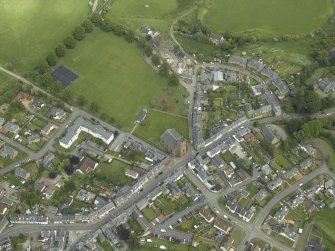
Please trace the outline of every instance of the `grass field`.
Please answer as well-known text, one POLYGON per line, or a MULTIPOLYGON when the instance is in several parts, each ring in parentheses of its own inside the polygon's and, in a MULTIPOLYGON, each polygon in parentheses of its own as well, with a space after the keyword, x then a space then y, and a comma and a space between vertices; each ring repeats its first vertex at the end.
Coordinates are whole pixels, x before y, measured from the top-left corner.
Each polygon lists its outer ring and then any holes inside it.
POLYGON ((155 111, 151 111, 148 116, 145 122, 136 129, 135 135, 153 145, 161 149, 163 149, 160 143, 160 137, 164 132, 167 129, 171 128, 175 128, 180 134, 184 136, 184 138, 188 139, 188 128, 187 119, 167 114, 162 113, 155 111))
POLYGON ((82 20, 84 20, 89 11, 88 4, 88 0, 56 0, 52 1, 38 0, 2 0, 0 3, 0 14, 1 18, 0 35, 0 64, 12 63, 19 71, 24 71, 29 70, 33 67, 50 51, 54 49, 82 20))
POLYGON ((102 179, 103 180, 109 184, 110 183, 120 186, 121 185, 127 185, 131 183, 132 179, 128 178, 124 173, 124 170, 128 168, 129 169, 131 169, 131 166, 122 162, 117 160, 113 160, 111 164, 101 163, 99 165, 96 172, 98 178, 102 179))
POLYGON ((329 244, 331 244, 331 249, 328 250, 334 250, 335 246, 335 226, 334 209, 325 209, 318 213, 314 220, 315 225, 319 231, 328 236, 324 236, 324 239, 328 239, 329 244))
POLYGON ((89 102, 96 102, 100 108, 100 112, 106 114, 114 119, 119 127, 125 130, 130 130, 134 125, 134 121, 138 113, 144 108, 149 108, 150 104, 160 104, 163 100, 168 109, 173 108, 174 112, 178 112, 180 107, 186 108, 182 95, 186 92, 179 87, 169 87, 165 78, 160 77, 144 60, 140 50, 133 44, 127 43, 122 37, 118 37, 110 33, 105 33, 97 29, 93 33, 87 36, 84 41, 78 44, 76 48, 68 53, 61 63, 75 71, 79 76, 78 80, 68 88, 76 95, 84 95, 89 102), (167 92, 171 94, 175 99, 165 97, 167 92))
POLYGON ((192 6, 197 0, 129 0, 115 0, 112 5, 112 10, 107 16, 107 17, 119 22, 134 30, 138 29, 143 25, 148 25, 162 31, 167 30, 170 24, 172 19, 176 17, 180 11, 186 10, 192 6))
POLYGON ((291 34, 304 35, 315 30, 326 21, 328 17, 333 13, 332 0, 251 0, 247 1, 243 0, 207 0, 207 1, 200 13, 200 19, 211 29, 220 32, 230 31, 231 32, 247 32, 265 35, 282 35, 291 34))

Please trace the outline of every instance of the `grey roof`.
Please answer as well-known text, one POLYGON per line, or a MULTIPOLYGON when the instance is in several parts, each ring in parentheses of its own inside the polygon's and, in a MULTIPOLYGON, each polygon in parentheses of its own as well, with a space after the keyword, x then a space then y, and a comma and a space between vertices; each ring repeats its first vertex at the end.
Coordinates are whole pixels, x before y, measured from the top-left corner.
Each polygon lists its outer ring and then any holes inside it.
POLYGON ((265 67, 261 72, 261 74, 271 79, 272 80, 273 80, 279 77, 279 75, 274 71, 268 67, 265 67))
POLYGON ((243 66, 246 66, 247 62, 247 59, 242 57, 238 56, 231 55, 228 60, 229 63, 236 64, 243 66))
POLYGON ((41 131, 41 133, 47 135, 49 132, 54 126, 52 123, 48 123, 48 124, 44 126, 44 127, 41 131))
POLYGON ((18 153, 18 151, 17 151, 11 147, 6 145, 4 145, 0 150, 0 156, 2 156, 4 158, 8 157, 13 159, 14 158, 15 158, 18 153))
POLYGON ((264 137, 265 138, 271 142, 276 139, 276 137, 272 131, 267 125, 263 125, 261 128, 261 132, 264 137))
POLYGON ((140 175, 138 173, 132 170, 127 168, 127 170, 126 168, 124 172, 125 174, 125 175, 134 179, 135 179, 140 175))
POLYGON ((273 80, 272 83, 278 90, 281 93, 279 94, 286 95, 284 94, 288 93, 289 89, 285 82, 281 79, 279 78, 277 78, 273 80))
POLYGON ((161 136, 161 142, 165 143, 163 144, 167 146, 168 146, 168 148, 172 149, 177 147, 179 142, 184 138, 176 131, 177 130, 173 128, 171 129, 167 129, 161 136))
POLYGON ((55 107, 52 107, 48 112, 48 116, 51 117, 57 117, 61 118, 65 116, 66 114, 66 113, 63 109, 55 107))
POLYGON ((31 135, 27 137, 28 144, 29 143, 31 143, 40 141, 40 137, 41 138, 39 134, 36 133, 36 134, 31 135))
POLYGON ((53 206, 49 205, 46 210, 47 212, 53 214, 57 214, 58 210, 58 208, 53 206))
POLYGON ((9 122, 7 122, 3 127, 8 131, 14 133, 18 133, 18 132, 20 129, 21 128, 17 125, 13 123, 9 122))
POLYGON ((261 72, 265 66, 264 64, 256 60, 248 60, 247 65, 248 67, 253 69, 259 72, 261 72))
POLYGON ((138 123, 139 124, 143 122, 147 115, 147 110, 145 109, 143 109, 138 115, 135 121, 135 123, 138 123))
POLYGON ((106 143, 113 137, 113 133, 108 131, 100 125, 98 124, 94 124, 89 120, 82 117, 79 117, 74 123, 72 126, 69 126, 66 134, 61 140, 60 138, 60 143, 63 143, 64 145, 68 145, 74 137, 84 129, 86 131, 91 134, 92 133, 96 134, 95 136, 102 140, 106 143))
POLYGON ((214 82, 215 82, 223 81, 223 72, 221 71, 213 71, 212 74, 213 78, 212 78, 214 82))

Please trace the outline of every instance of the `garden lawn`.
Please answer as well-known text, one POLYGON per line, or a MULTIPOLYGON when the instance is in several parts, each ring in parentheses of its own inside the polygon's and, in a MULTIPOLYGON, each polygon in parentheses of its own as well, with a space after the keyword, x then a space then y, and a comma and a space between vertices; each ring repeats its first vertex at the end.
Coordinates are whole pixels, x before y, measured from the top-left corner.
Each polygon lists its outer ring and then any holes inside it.
POLYGON ((314 31, 324 23, 326 22, 329 17, 333 12, 332 0, 252 0, 248 1, 242 0, 207 0, 207 1, 200 13, 200 19, 211 29, 220 32, 230 31, 231 32, 248 32, 266 35, 284 35, 289 34, 304 35, 314 31))
POLYGON ((148 115, 143 125, 138 126, 135 132, 135 135, 153 145, 161 149, 164 149, 160 143, 160 136, 164 133, 166 129, 175 128, 184 138, 188 139, 188 126, 186 118, 179 117, 172 115, 167 114, 152 110, 148 115))
POLYGON ((121 186, 130 184, 132 180, 126 176, 125 176, 124 171, 126 168, 131 169, 131 166, 122 162, 117 160, 113 160, 111 164, 104 163, 100 163, 98 166, 96 173, 97 178, 102 180, 108 183, 113 183, 111 184, 121 186))
MULTIPOLYGON (((180 87, 168 87, 166 79, 158 75, 144 60, 140 49, 134 44, 130 44, 121 37, 95 29, 93 33, 88 35, 83 41, 77 44, 76 48, 69 52, 61 62, 79 75, 78 80, 68 88, 76 95, 84 95, 89 102, 96 102, 100 108, 100 112, 112 117, 118 127, 130 131, 134 124, 137 114, 145 108, 148 108, 150 104, 155 104, 159 102, 159 98, 164 96, 166 91, 169 90, 177 96, 178 104, 174 101, 173 105, 176 111, 178 106, 185 106, 181 96, 183 91, 179 91, 180 87)), ((170 104, 166 104, 168 109, 170 104)))
POLYGON ((325 209, 318 213, 318 214, 315 218, 313 222, 314 222, 318 230, 327 235, 328 239, 329 237, 331 242, 332 240, 334 247, 335 245, 335 221, 334 214, 335 210, 333 209, 325 209))
POLYGON ((157 214, 155 212, 152 208, 147 207, 143 209, 142 212, 146 219, 150 222, 157 218, 157 214))
POLYGON ((81 23, 85 18, 89 12, 88 4, 88 0, 55 0, 51 1, 39 0, 2 0, 0 3, 0 14, 1 18, 0 35, 0 64, 12 63, 20 72, 24 72, 33 68, 46 54, 54 49, 58 44, 62 42, 65 37, 71 33, 75 26, 81 23))

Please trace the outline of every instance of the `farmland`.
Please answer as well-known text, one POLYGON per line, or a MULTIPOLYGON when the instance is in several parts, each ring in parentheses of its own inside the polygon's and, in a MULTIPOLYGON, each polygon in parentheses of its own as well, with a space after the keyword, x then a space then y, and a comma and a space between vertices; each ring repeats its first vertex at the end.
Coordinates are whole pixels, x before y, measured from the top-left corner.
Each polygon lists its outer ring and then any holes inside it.
POLYGON ((284 35, 288 34, 305 35, 315 30, 325 22, 332 13, 333 9, 331 0, 321 0, 317 1, 311 0, 255 0, 251 1, 237 0, 208 0, 200 13, 200 18, 209 28, 218 32, 223 32, 227 31, 239 33, 246 32, 253 34, 272 35, 284 35))
POLYGON ((60 63, 65 65, 71 69, 79 75, 78 80, 68 88, 76 95, 83 95, 89 102, 96 102, 100 108, 100 112, 112 118, 116 121, 116 125, 126 130, 130 130, 137 115, 144 108, 149 108, 164 99, 164 105, 167 109, 171 109, 176 112, 180 110, 178 109, 185 106, 182 99, 183 91, 178 89, 181 87, 169 87, 165 78, 160 77, 144 60, 140 50, 135 45, 127 43, 124 39, 111 34, 96 30, 91 34, 73 50, 69 52, 65 58, 60 63), (172 94, 168 96, 175 99, 165 97, 167 92, 172 94))
POLYGON ((65 0, 45 1, 41 0, 28 0, 24 1, 16 0, 4 0, 0 2, 0 15, 2 18, 2 24, 0 27, 0 64, 12 64, 18 71, 25 72, 30 70, 50 51, 54 49, 73 29, 77 25, 84 20, 89 12, 88 1, 78 0, 67 1, 65 0))
POLYGON ((139 28, 143 25, 148 25, 157 29, 166 30, 170 24, 171 20, 176 17, 180 10, 185 10, 191 7, 197 0, 168 0, 170 1, 162 0, 118 0, 113 1, 112 10, 107 16, 108 18, 112 18, 113 20, 126 25, 126 26, 135 30, 139 28))

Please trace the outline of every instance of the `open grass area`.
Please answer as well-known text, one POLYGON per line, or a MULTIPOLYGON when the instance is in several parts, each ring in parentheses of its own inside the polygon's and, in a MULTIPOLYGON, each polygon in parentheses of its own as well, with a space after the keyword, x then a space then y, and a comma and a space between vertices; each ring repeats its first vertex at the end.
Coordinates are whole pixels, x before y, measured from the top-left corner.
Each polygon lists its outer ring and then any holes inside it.
POLYGON ((165 215, 171 214, 171 213, 183 210, 184 209, 191 205, 193 203, 184 195, 179 198, 180 199, 174 200, 170 199, 166 197, 161 196, 156 199, 154 203, 156 207, 162 210, 165 215))
POLYGON ((325 152, 327 161, 328 168, 334 172, 335 170, 335 153, 333 149, 330 144, 325 141, 326 140, 316 139, 316 143, 320 145, 322 147, 324 152, 325 152))
POLYGON ((318 213, 313 222, 315 223, 316 228, 324 234, 324 239, 327 239, 331 244, 332 242, 332 249, 330 250, 334 250, 335 246, 335 226, 334 209, 325 209, 318 213))
POLYGON ((223 32, 227 31, 234 32, 246 32, 267 35, 282 35, 291 34, 304 35, 314 31, 326 21, 333 11, 332 1, 330 0, 278 0, 252 0, 248 1, 240 0, 207 0, 200 14, 200 18, 209 28, 219 32, 223 32))
POLYGON ((112 5, 112 10, 107 16, 107 18, 111 18, 115 21, 119 22, 134 30, 138 29, 143 25, 148 25, 162 31, 167 30, 170 23, 171 23, 172 19, 176 17, 180 11, 184 11, 191 7, 195 3, 198 1, 194 0, 168 0, 170 1, 162 0, 115 0, 112 5))
POLYGON ((104 163, 100 163, 98 167, 97 166, 96 174, 98 178, 108 183, 112 183, 113 185, 117 185, 121 186, 125 185, 130 184, 132 180, 126 176, 125 176, 124 171, 126 168, 131 169, 131 166, 122 162, 117 160, 113 160, 111 164, 104 163))
POLYGON ((143 209, 142 212, 146 219, 151 222, 152 221, 158 217, 156 216, 158 216, 154 210, 155 209, 149 208, 151 207, 147 207, 143 209))
POLYGON ((0 43, 0 64, 12 63, 18 70, 23 72, 31 69, 50 51, 54 49, 74 28, 77 25, 83 21, 89 12, 88 0, 56 0, 52 1, 38 0, 2 0, 0 3, 0 13, 1 19, 0 34, 1 38, 0 43))
POLYGON ((125 130, 130 130, 134 125, 137 114, 145 108, 160 103, 163 98, 168 110, 174 105, 174 112, 180 111, 179 107, 185 107, 182 97, 184 92, 179 86, 175 87, 169 87, 165 78, 160 77, 144 60, 140 50, 133 44, 127 43, 122 37, 118 37, 110 33, 105 33, 97 29, 93 33, 87 36, 74 50, 70 51, 61 63, 75 71, 79 76, 78 80, 68 88, 76 95, 84 95, 89 102, 96 102, 100 108, 100 112, 112 117, 118 126, 125 130), (170 101, 174 103, 171 105, 166 97, 168 91, 176 99, 170 101))
POLYGON ((148 116, 144 123, 137 128, 135 132, 135 135, 153 145, 161 149, 163 149, 160 143, 160 136, 164 133, 165 129, 174 128, 182 135, 187 139, 188 137, 188 130, 187 119, 155 111, 151 111, 148 116))
POLYGON ((150 238, 152 241, 152 243, 147 243, 143 245, 142 245, 138 248, 135 249, 135 251, 151 251, 160 250, 159 247, 160 245, 164 245, 167 249, 168 250, 179 251, 205 251, 209 250, 209 247, 202 245, 200 245, 196 247, 188 246, 190 245, 177 244, 173 242, 168 241, 154 238, 150 238))

